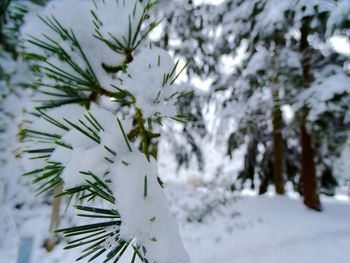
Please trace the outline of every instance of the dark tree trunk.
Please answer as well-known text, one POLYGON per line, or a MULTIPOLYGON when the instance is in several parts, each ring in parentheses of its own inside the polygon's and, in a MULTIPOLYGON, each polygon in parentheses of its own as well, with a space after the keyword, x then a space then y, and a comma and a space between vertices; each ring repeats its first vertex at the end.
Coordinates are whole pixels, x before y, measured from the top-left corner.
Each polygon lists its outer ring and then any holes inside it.
POLYGON ((304 204, 308 207, 317 211, 321 211, 322 209, 319 197, 318 190, 316 172, 315 164, 314 159, 314 150, 313 150, 311 138, 305 126, 305 117, 301 123, 301 144, 302 148, 301 157, 301 177, 303 189, 304 200, 304 204))
POLYGON ((245 157, 245 162, 244 169, 245 167, 244 174, 244 178, 243 182, 244 182, 248 179, 252 180, 251 181, 251 188, 254 189, 255 187, 254 179, 255 175, 256 160, 258 152, 257 150, 258 142, 258 141, 255 134, 254 134, 248 146, 247 153, 245 157))
POLYGON ((259 195, 265 194, 268 190, 269 183, 270 184, 273 180, 273 159, 272 157, 273 155, 270 149, 265 144, 266 150, 263 155, 263 158, 260 164, 259 179, 260 177, 259 195))
POLYGON ((279 101, 278 91, 277 89, 273 91, 274 105, 272 114, 273 130, 273 168, 274 182, 276 193, 280 195, 283 195, 285 191, 284 188, 284 149, 282 133, 282 114, 279 101))
POLYGON ((3 44, 4 41, 3 36, 3 27, 5 20, 5 14, 6 10, 4 5, 2 2, 0 5, 0 44, 3 44))
MULTIPOLYGON (((304 204, 308 207, 317 211, 321 211, 322 207, 320 202, 317 182, 316 169, 314 158, 314 151, 312 143, 312 139, 306 128, 306 121, 308 110, 306 106, 301 109, 301 113, 300 130, 301 136, 300 140, 301 146, 301 181, 303 189, 304 200, 304 204)), ((305 89, 309 88, 312 80, 312 66, 310 57, 311 55, 309 48, 309 44, 308 39, 311 21, 306 18, 302 21, 302 25, 300 29, 301 34, 300 45, 300 50, 302 57, 301 62, 303 74, 303 86, 305 89)))

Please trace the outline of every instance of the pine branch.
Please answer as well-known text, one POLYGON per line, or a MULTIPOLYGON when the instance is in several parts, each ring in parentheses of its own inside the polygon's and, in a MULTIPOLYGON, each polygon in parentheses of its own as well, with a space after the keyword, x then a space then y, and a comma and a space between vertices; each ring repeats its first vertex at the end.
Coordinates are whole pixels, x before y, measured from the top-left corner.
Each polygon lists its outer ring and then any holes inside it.
MULTIPOLYGON (((111 219, 111 221, 104 221, 97 223, 62 229, 56 231, 56 233, 61 233, 68 237, 75 237, 75 239, 69 241, 65 249, 70 249, 80 247, 85 247, 82 251, 84 254, 76 260, 79 261, 88 257, 91 256, 88 260, 89 262, 98 258, 106 252, 104 262, 111 262, 109 261, 117 262, 124 254, 131 243, 131 241, 120 240, 119 229, 121 222, 120 215, 116 210, 110 209, 102 209, 94 207, 82 206, 76 206, 76 210, 85 212, 82 214, 78 214, 78 216, 91 218, 104 219, 111 219)), ((131 262, 135 261, 135 256, 134 256, 131 262)))

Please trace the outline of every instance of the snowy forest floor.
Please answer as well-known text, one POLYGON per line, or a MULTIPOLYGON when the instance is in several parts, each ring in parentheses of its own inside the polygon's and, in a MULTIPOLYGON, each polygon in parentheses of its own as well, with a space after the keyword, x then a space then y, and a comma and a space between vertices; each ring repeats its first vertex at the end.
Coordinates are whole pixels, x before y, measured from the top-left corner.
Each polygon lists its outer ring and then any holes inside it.
MULTIPOLYGON (((338 200, 323 197, 324 211, 319 213, 308 210, 304 207, 299 199, 287 197, 278 197, 239 195, 225 192, 219 189, 192 188, 172 185, 167 191, 173 212, 178 220, 185 245, 194 263, 212 263, 216 262, 225 263, 307 263, 311 262, 322 263, 336 262, 341 263, 349 262, 350 234, 350 200, 338 200)), ((34 241, 31 263, 66 263, 75 261, 79 254, 79 249, 66 251, 62 249, 64 242, 57 246, 52 253, 48 253, 40 246, 47 236, 50 214, 50 205, 40 204, 29 207, 9 210, 9 206, 1 208, 2 217, 6 221, 0 222, 4 228, 0 236, 0 262, 16 263, 20 237, 33 237, 34 241)), ((63 228, 70 220, 69 215, 61 224, 63 228)), ((102 258, 95 262, 103 262, 102 258)))

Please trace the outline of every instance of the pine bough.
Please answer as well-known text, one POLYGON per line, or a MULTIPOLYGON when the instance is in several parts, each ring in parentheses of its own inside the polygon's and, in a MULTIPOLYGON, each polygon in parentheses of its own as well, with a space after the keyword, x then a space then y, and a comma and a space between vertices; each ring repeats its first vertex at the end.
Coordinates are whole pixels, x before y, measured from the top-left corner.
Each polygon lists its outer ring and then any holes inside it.
POLYGON ((22 31, 29 37, 25 45, 26 55, 32 62, 32 68, 36 75, 34 85, 33 109, 20 132, 25 147, 24 156, 31 160, 32 169, 24 175, 35 177, 33 181, 37 186, 37 194, 48 191, 64 183, 63 195, 76 202, 78 216, 100 221, 89 224, 57 230, 70 240, 66 248, 84 247, 78 260, 86 259, 90 262, 103 255, 105 262, 116 262, 129 250, 130 262, 185 263, 190 260, 182 244, 176 223, 170 214, 168 206, 156 168, 157 142, 163 118, 171 118, 178 121, 185 121, 184 117, 176 114, 176 104, 179 97, 189 94, 174 83, 182 71, 165 50, 144 43, 148 34, 159 22, 151 19, 150 10, 155 3, 151 1, 96 0, 92 1, 62 0, 52 1, 35 16, 27 16, 27 22, 22 31), (103 199, 109 208, 96 207, 96 199, 103 199))

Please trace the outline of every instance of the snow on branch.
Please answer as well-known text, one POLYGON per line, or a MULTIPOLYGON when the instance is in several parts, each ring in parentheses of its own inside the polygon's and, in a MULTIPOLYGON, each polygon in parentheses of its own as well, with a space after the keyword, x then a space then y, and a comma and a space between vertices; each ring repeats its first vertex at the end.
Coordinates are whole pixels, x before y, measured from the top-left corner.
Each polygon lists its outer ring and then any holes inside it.
POLYGON ((179 69, 167 51, 142 44, 149 33, 158 23, 150 18, 149 11, 154 1, 120 1, 110 0, 98 1, 64 0, 52 1, 36 16, 30 16, 22 31, 28 38, 25 46, 28 57, 32 59, 36 76, 34 87, 34 107, 20 133, 25 149, 22 154, 32 161, 32 168, 25 175, 35 177, 34 182, 38 185, 37 193, 45 192, 60 184, 64 184, 64 189, 60 196, 74 197, 83 204, 76 207, 82 217, 88 217, 103 220, 96 223, 57 230, 72 239, 66 248, 84 247, 80 259, 87 258, 91 261, 104 254, 106 263, 111 260, 116 263, 126 251, 132 251, 131 263, 138 257, 142 262, 172 263, 191 262, 183 246, 176 222, 171 216, 161 181, 157 174, 156 158, 157 154, 157 139, 162 118, 171 118, 183 122, 184 116, 178 116, 175 105, 180 97, 190 94, 174 83, 183 69, 179 69), (89 201, 99 198, 108 204, 109 209, 90 206, 89 201), (102 103, 103 98, 108 98, 109 108, 102 103))

